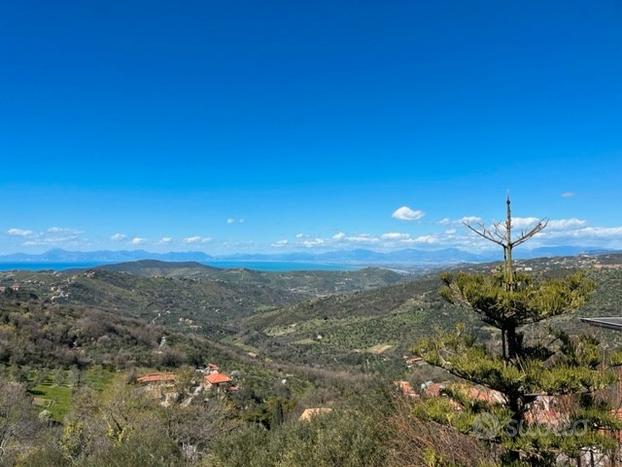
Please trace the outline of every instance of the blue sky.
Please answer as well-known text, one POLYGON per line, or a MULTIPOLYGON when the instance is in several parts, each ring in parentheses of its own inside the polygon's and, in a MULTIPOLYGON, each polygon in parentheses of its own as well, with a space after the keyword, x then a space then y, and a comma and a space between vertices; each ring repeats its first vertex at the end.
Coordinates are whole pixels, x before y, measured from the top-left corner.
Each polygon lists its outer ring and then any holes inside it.
POLYGON ((55 247, 80 250, 100 249, 201 250, 212 253, 303 249, 440 247, 482 248, 456 221, 466 216, 478 216, 487 222, 502 215, 505 192, 510 189, 519 221, 527 226, 530 217, 546 216, 556 221, 534 244, 574 244, 622 248, 622 183, 622 7, 618 1, 334 2, 155 2, 33 2, 27 0, 0 5, 0 200, 0 253, 46 250, 55 247), (391 216, 403 206, 419 214, 409 221, 391 216))

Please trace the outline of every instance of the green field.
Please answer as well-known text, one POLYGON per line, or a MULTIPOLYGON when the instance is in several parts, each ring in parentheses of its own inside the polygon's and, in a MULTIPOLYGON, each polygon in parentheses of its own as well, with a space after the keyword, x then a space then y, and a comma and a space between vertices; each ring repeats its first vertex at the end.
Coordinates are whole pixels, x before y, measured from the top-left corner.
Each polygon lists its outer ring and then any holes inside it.
POLYGON ((81 373, 77 374, 69 370, 61 371, 57 371, 46 376, 44 380, 38 384, 30 391, 34 398, 35 405, 48 411, 52 419, 61 423, 66 414, 70 411, 75 390, 79 387, 86 387, 98 391, 105 389, 107 385, 111 383, 117 374, 109 370, 106 370, 100 367, 92 367, 81 373))

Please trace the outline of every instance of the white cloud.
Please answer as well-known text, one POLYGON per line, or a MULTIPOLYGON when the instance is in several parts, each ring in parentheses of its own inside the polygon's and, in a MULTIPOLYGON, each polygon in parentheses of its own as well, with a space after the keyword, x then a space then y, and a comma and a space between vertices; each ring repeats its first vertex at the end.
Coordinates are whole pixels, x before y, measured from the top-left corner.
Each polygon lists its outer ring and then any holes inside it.
POLYGON ((463 224, 466 223, 471 224, 482 223, 483 221, 482 217, 476 216, 463 216, 458 222, 463 224))
POLYGON ((378 237, 365 233, 353 235, 348 235, 343 232, 339 232, 332 237, 333 241, 341 243, 369 244, 378 243, 380 239, 378 237))
MULTIPOLYGON (((547 230, 563 230, 574 229, 586 226, 588 221, 576 218, 568 218, 566 219, 550 219, 547 225, 547 230)), ((514 228, 525 229, 534 226, 543 219, 535 217, 516 217, 512 219, 512 224, 514 228)))
POLYGON ((121 233, 116 233, 109 238, 113 241, 122 241, 126 239, 127 237, 125 234, 121 233))
POLYGON ((52 243, 59 243, 78 239, 83 232, 82 231, 70 228, 56 227, 52 227, 47 230, 47 232, 39 235, 47 241, 47 242, 52 243))
POLYGON ((301 242, 302 246, 307 247, 305 248, 310 248, 324 245, 325 241, 321 238, 313 238, 309 239, 306 239, 301 242))
POLYGON ((23 237, 29 237, 34 235, 34 232, 31 230, 16 228, 9 228, 11 229, 7 230, 7 234, 10 236, 23 237))
POLYGON ((393 218, 404 221, 413 221, 418 220, 424 217, 425 213, 420 210, 414 210, 407 206, 403 206, 393 211, 392 216, 393 218))
POLYGON ((203 244, 208 243, 212 241, 212 239, 208 237, 196 236, 190 236, 192 237, 187 237, 183 239, 183 243, 190 244, 203 244))
POLYGON ((325 239, 318 237, 313 237, 309 235, 301 233, 296 234, 297 244, 306 248, 318 247, 327 244, 327 242, 325 239))
POLYGON ((146 242, 146 239, 141 237, 135 237, 131 239, 131 244, 135 246, 143 244, 146 242))
POLYGON ((531 227, 537 224, 541 219, 536 217, 512 217, 512 227, 521 229, 522 228, 526 228, 531 227))
POLYGON ((227 224, 233 224, 237 223, 242 224, 245 222, 245 219, 243 218, 238 219, 234 218, 229 218, 226 220, 227 224))
MULTIPOLYGON (((549 221, 547 228, 549 230, 558 230, 581 227, 587 225, 587 221, 575 218, 570 218, 566 219, 553 219, 549 221)), ((472 225, 477 224, 484 224, 484 220, 478 216, 465 216, 459 219, 453 220, 446 218, 442 219, 437 223, 444 225, 455 225, 468 224, 472 225)), ((535 225, 542 220, 541 218, 531 216, 527 217, 512 217, 512 226, 516 229, 526 229, 535 225)), ((450 229, 445 232, 451 234, 455 233, 455 229, 450 229)))
POLYGON ((280 248, 288 246, 289 242, 287 239, 284 239, 276 241, 270 245, 273 247, 275 247, 280 248))
POLYGON ((615 227, 587 227, 578 229, 577 233, 593 237, 622 237, 622 226, 615 227))
POLYGON ((545 236, 549 238, 561 238, 566 237, 592 239, 603 239, 622 240, 622 226, 617 226, 615 227, 583 227, 574 229, 555 231, 555 230, 548 232, 544 231, 545 236))
POLYGON ((236 220, 235 218, 228 218, 226 222, 228 223, 226 224, 233 224, 237 221, 236 220))
POLYGON ((358 234, 360 235, 355 235, 346 237, 345 240, 352 243, 363 244, 374 244, 379 242, 378 238, 369 234, 358 234))
POLYGON ((168 244, 172 243, 173 239, 174 238, 167 236, 163 236, 165 237, 161 237, 158 243, 161 244, 168 244))
MULTIPOLYGON (((557 246, 568 245, 622 249, 622 226, 605 227, 597 226, 591 226, 587 220, 576 218, 561 218, 559 219, 551 219, 545 229, 526 244, 526 248, 534 248, 544 246, 557 246)), ((471 249, 486 248, 492 246, 474 234, 467 232, 466 235, 446 235, 440 239, 442 243, 471 249)), ((525 231, 535 226, 542 219, 533 216, 515 217, 512 220, 518 236, 518 231, 525 231)))
POLYGON ((26 241, 22 245, 29 246, 53 245, 60 244, 75 243, 80 240, 80 236, 83 232, 75 229, 59 227, 50 227, 44 231, 38 232, 22 229, 13 228, 8 230, 6 234, 13 236, 22 238, 26 241))
POLYGON ((561 193, 561 197, 566 198, 571 198, 575 196, 576 194, 575 192, 567 191, 568 192, 563 192, 561 193))
POLYGON ((433 235, 422 235, 415 238, 409 239, 404 241, 404 243, 411 244, 433 244, 438 243, 438 239, 433 235))
POLYGON ((410 235, 406 233, 390 232, 381 235, 382 240, 404 240, 410 238, 410 235))
POLYGON ((563 230, 583 227, 587 225, 587 221, 575 218, 570 218, 568 219, 564 219, 550 220, 547 226, 548 229, 553 230, 563 230))
MULTIPOLYGON (((462 225, 463 221, 474 223, 484 223, 483 218, 476 216, 466 216, 456 219, 448 218, 437 223, 447 226, 440 232, 422 232, 417 235, 396 231, 391 231, 380 234, 366 233, 350 234, 344 231, 339 231, 331 236, 323 238, 301 233, 297 234, 295 243, 288 243, 281 241, 273 243, 272 247, 293 246, 328 249, 362 245, 387 250, 418 246, 436 248, 452 247, 472 251, 494 250, 495 246, 475 235, 462 225)), ((586 220, 572 217, 552 219, 546 229, 528 243, 527 248, 532 248, 550 245, 571 245, 618 248, 622 248, 622 227, 600 227, 590 226, 586 220)), ((520 230, 525 230, 539 222, 540 218, 533 216, 513 218, 517 236, 520 230)))

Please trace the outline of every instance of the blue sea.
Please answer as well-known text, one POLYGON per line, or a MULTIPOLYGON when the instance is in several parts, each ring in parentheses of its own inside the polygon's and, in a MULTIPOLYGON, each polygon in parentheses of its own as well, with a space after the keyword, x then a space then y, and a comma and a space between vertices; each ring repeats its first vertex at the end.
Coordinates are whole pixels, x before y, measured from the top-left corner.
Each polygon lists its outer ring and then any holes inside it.
POLYGON ((14 270, 31 271, 36 271, 51 270, 60 271, 70 269, 82 269, 89 268, 101 265, 104 263, 88 262, 69 263, 29 262, 22 262, 20 263, 0 263, 0 271, 10 271, 14 270))
MULTIPOLYGON (((360 266, 339 264, 328 264, 296 262, 247 261, 213 261, 208 263, 202 263, 209 266, 221 268, 243 268, 261 271, 272 272, 305 271, 346 271, 360 269, 360 266)), ((23 270, 36 271, 49 270, 60 271, 72 269, 84 269, 112 263, 90 262, 68 263, 47 263, 23 262, 21 263, 0 263, 0 271, 23 270)))

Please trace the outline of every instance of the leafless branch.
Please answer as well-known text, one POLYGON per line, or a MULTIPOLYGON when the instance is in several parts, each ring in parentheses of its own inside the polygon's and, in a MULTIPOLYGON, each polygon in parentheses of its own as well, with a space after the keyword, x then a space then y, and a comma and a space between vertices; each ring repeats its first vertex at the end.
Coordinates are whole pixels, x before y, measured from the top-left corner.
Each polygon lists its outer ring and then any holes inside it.
POLYGON ((516 240, 512 241, 511 246, 514 247, 519 245, 523 243, 543 230, 548 224, 549 220, 547 219, 541 219, 536 226, 526 233, 522 232, 520 236, 516 240))
POLYGON ((481 224, 479 226, 481 230, 479 230, 468 223, 464 221, 464 225, 469 229, 478 235, 489 241, 493 242, 501 246, 504 246, 503 242, 495 238, 494 234, 487 229, 481 224))

